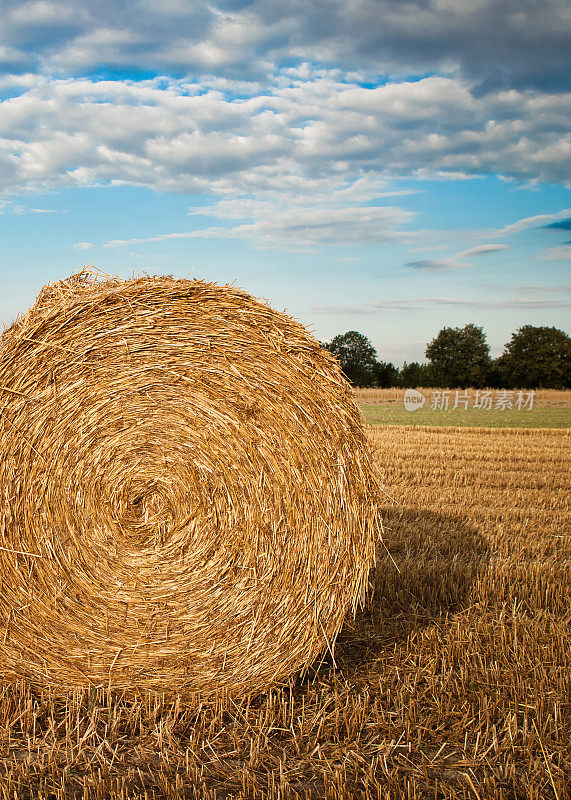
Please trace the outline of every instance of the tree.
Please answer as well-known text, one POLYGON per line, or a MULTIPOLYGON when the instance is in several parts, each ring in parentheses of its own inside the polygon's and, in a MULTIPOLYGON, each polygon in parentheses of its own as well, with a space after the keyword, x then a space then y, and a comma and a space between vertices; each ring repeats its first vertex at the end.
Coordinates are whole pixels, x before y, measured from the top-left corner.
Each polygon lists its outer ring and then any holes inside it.
POLYGON ((417 362, 412 362, 408 365, 406 361, 400 371, 399 381, 400 385, 406 388, 429 387, 433 385, 433 380, 432 371, 430 365, 417 362))
POLYGON ((492 360, 491 363, 486 380, 486 386, 495 389, 508 388, 509 382, 506 377, 505 355, 502 355, 497 358, 492 360))
POLYGON ((461 328, 443 327, 436 337, 428 345, 426 349, 426 356, 430 360, 436 384, 445 387, 476 388, 485 386, 487 375, 491 365, 491 360, 489 354, 489 346, 482 328, 471 323, 461 328))
POLYGON ((571 338, 563 331, 555 327, 524 325, 512 334, 511 341, 507 344, 503 355, 498 360, 501 364, 505 385, 510 388, 569 388, 571 384, 571 338))
POLYGON ((377 362, 374 369, 375 375, 375 385, 381 388, 387 388, 394 387, 399 385, 399 369, 389 362, 377 362))
POLYGON ((342 370, 348 380, 355 386, 373 386, 376 382, 376 370, 378 366, 375 349, 367 337, 356 331, 349 331, 344 334, 340 334, 334 337, 327 348, 338 360, 342 370))

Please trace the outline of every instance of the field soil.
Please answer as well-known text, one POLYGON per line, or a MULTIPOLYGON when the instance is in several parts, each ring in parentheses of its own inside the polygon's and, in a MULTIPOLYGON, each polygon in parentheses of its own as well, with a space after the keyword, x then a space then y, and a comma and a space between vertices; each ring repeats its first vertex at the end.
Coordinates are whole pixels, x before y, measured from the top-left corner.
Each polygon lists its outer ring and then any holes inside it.
POLYGON ((187 708, 179 699, 159 696, 121 697, 97 688, 60 697, 31 691, 25 684, 0 687, 0 800, 89 798, 313 798, 515 800, 569 800, 571 780, 571 536, 568 528, 571 437, 566 430, 394 426, 368 429, 385 492, 382 511, 384 533, 366 607, 341 631, 333 655, 327 652, 311 673, 295 678, 288 686, 240 703, 227 698, 214 707, 187 708))

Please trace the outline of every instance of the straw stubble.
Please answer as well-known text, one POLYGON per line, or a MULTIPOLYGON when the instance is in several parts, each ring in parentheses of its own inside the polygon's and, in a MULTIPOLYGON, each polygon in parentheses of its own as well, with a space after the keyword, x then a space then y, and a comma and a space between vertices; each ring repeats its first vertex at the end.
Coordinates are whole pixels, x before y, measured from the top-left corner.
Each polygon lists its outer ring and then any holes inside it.
POLYGON ((236 288, 167 277, 144 277, 125 281, 85 271, 44 289, 31 310, 2 334, 0 347, 0 677, 59 687, 84 686, 182 691, 208 697, 225 691, 237 696, 266 689, 308 665, 333 643, 346 615, 362 600, 375 549, 378 490, 358 410, 335 361, 299 323, 236 288))

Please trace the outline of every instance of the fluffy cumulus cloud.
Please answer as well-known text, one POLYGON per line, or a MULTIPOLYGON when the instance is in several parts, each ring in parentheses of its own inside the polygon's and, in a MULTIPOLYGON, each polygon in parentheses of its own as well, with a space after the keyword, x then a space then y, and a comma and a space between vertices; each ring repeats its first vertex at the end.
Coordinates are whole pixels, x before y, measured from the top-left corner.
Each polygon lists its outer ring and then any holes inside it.
POLYGON ((1 0, 0 7, 3 23, 0 33, 0 58, 13 69, 28 71, 42 69, 67 75, 113 69, 153 70, 181 77, 209 73, 251 79, 262 77, 272 65, 285 66, 304 60, 393 76, 439 72, 462 75, 485 90, 492 86, 562 88, 566 79, 561 66, 567 58, 571 16, 566 0, 381 0, 227 0, 188 2, 181 0, 98 0, 97 4, 86 0, 1 0))
MULTIPOLYGON (((483 99, 459 78, 433 77, 367 88, 336 71, 298 74, 276 76, 263 92, 236 93, 170 78, 129 81, 60 78, 28 75, 5 77, 0 84, 5 96, 0 108, 0 193, 97 184, 135 184, 163 191, 209 193, 223 199, 242 198, 242 209, 223 204, 209 212, 225 216, 260 218, 255 207, 244 203, 245 197, 270 198, 275 205, 263 207, 264 218, 287 234, 292 198, 303 196, 307 201, 306 220, 318 241, 320 222, 311 214, 316 198, 335 194, 339 201, 353 184, 359 188, 350 201, 381 205, 383 179, 417 174, 475 175, 492 172, 521 179, 563 181, 568 174, 571 157, 571 96, 524 91, 497 91, 483 99)), ((378 224, 379 215, 394 213, 358 208, 352 218, 341 212, 338 225, 378 224)))
MULTIPOLYGON (((390 181, 401 177, 463 179, 491 173, 522 181, 563 183, 571 179, 571 93, 565 93, 565 62, 571 15, 565 0, 325 0, 216 0, 212 2, 129 0, 27 0, 23 2, 0 2, 0 196, 66 187, 130 184, 160 191, 211 195, 213 204, 193 211, 210 218, 199 234, 206 237, 243 236, 263 246, 284 245, 294 234, 301 247, 344 242, 379 243, 401 237, 413 215, 400 208, 390 181)), ((412 263, 419 269, 440 270, 469 266, 476 252, 465 251, 447 258, 412 263)), ((165 238, 195 236, 196 232, 165 232, 165 238)))

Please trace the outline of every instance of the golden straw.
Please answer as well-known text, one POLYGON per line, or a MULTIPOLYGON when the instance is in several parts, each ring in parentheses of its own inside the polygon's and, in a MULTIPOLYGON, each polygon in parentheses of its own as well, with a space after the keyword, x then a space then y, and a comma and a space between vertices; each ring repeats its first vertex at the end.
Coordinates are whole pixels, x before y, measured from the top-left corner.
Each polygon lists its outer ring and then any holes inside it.
POLYGON ((3 393, 0 420, 0 679, 25 678, 38 685, 174 690, 212 697, 223 691, 237 696, 263 690, 312 663, 334 641, 346 615, 362 601, 375 550, 378 490, 357 406, 336 362, 298 322, 233 287, 167 277, 143 277, 124 281, 85 270, 66 280, 45 286, 33 307, 0 337, 0 385, 3 393))

